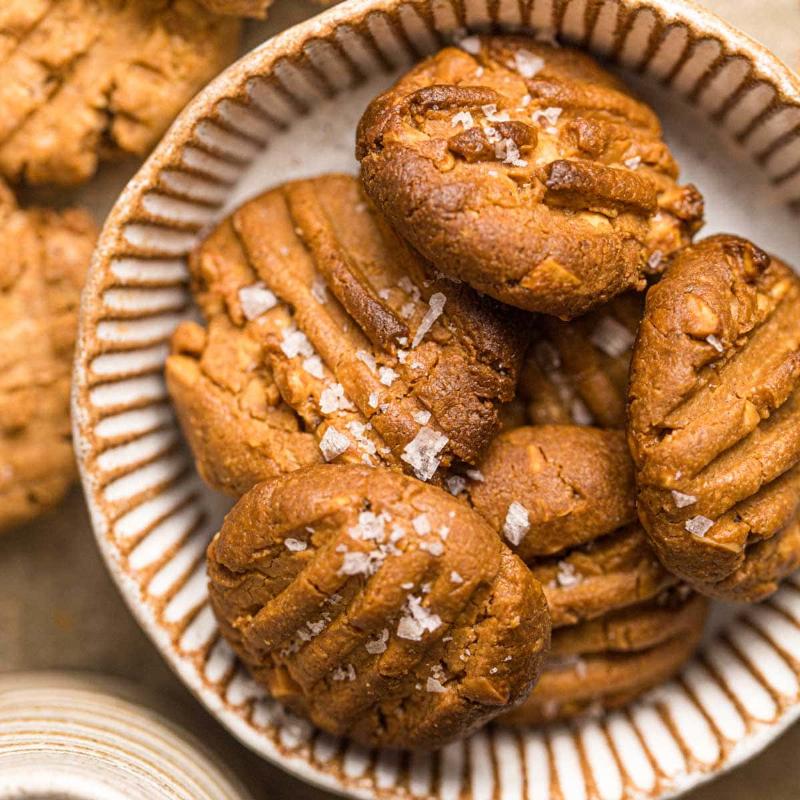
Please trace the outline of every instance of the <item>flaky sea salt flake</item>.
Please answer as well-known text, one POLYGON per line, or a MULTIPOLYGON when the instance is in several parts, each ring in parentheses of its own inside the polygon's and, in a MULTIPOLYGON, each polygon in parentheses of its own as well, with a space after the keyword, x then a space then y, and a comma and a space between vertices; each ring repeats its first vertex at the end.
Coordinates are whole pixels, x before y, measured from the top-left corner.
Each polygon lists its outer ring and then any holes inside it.
POLYGON ((414 641, 420 641, 425 632, 432 632, 438 629, 442 623, 441 618, 423 606, 421 598, 414 595, 409 595, 403 615, 398 622, 397 637, 414 641))
POLYGON ((446 296, 438 291, 432 295, 429 301, 429 307, 422 319, 413 339, 411 346, 412 349, 416 348, 422 341, 424 337, 442 313, 446 303, 446 296))
POLYGON ((376 637, 368 640, 365 644, 365 648, 368 653, 373 655, 377 655, 381 654, 387 650, 387 642, 389 637, 389 633, 388 629, 383 629, 381 633, 376 637))
POLYGON ((410 465, 418 479, 425 481, 429 480, 435 473, 439 466, 441 460, 439 455, 449 441, 448 437, 428 427, 422 426, 412 441, 406 445, 401 456, 401 460, 410 465))
POLYGON ((534 77, 545 65, 544 60, 540 57, 529 51, 523 49, 516 52, 514 58, 516 69, 523 78, 529 79, 534 77))
POLYGON ((517 546, 522 542, 530 529, 529 511, 523 505, 516 501, 509 505, 503 528, 503 535, 512 545, 517 546))
POLYGON ((299 355, 310 357, 314 355, 314 349, 307 337, 303 332, 292 326, 284 329, 280 346, 283 353, 289 358, 293 358, 299 355))
POLYGON ((689 532, 699 537, 704 537, 713 526, 715 524, 714 521, 702 515, 698 515, 686 521, 685 525, 685 529, 689 532))
POLYGON ((324 367, 320 357, 317 355, 312 355, 304 360, 302 366, 307 373, 320 380, 324 378, 324 367))
POLYGON ((604 316, 595 327, 590 337, 590 341, 602 351, 612 358, 618 357, 630 350, 633 345, 635 337, 626 327, 612 317, 604 316))
POLYGON ((240 288, 238 292, 238 296, 242 311, 246 319, 250 321, 255 320, 279 303, 276 297, 266 286, 262 280, 251 285, 240 288))
POLYGON ((462 38, 457 42, 458 46, 466 52, 472 55, 476 55, 480 53, 481 49, 481 42, 479 36, 467 36, 462 38))
POLYGON ((453 116, 451 120, 451 127, 456 127, 460 125, 467 131, 475 126, 475 122, 472 114, 468 111, 461 111, 453 116))
POLYGON ((320 411, 324 414, 329 414, 334 413, 340 410, 353 410, 353 406, 346 396, 342 384, 338 383, 332 383, 324 388, 320 397, 320 411))
POLYGON ((307 543, 301 540, 294 538, 289 537, 284 540, 284 544, 287 549, 292 552, 301 552, 307 550, 307 543))
POLYGON ((325 460, 329 462, 337 457, 347 451, 351 443, 348 437, 340 432, 335 427, 330 426, 325 432, 319 444, 319 448, 325 460))
POLYGON ((673 489, 671 493, 676 507, 680 509, 693 505, 697 502, 698 498, 694 495, 686 494, 673 489))

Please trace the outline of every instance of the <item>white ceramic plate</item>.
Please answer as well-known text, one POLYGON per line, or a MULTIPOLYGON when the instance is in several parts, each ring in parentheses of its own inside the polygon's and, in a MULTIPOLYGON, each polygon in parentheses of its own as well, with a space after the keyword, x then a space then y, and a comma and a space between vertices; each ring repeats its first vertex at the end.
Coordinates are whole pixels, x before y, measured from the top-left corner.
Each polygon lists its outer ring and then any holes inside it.
POLYGON ((354 125, 369 100, 390 81, 394 71, 434 48, 456 28, 549 29, 613 60, 658 109, 686 179, 695 181, 707 197, 709 233, 723 229, 747 236, 791 261, 798 262, 800 190, 800 81, 768 52, 706 11, 676 0, 351 0, 263 44, 220 77, 190 105, 121 196, 104 229, 85 292, 74 387, 75 434, 83 480, 100 548, 131 609, 173 668, 206 706, 245 744, 305 780, 354 796, 574 800, 670 797, 743 761, 766 745, 800 714, 800 579, 793 579, 772 600, 737 617, 719 606, 706 646, 679 678, 623 711, 579 724, 518 732, 490 728, 439 753, 408 755, 369 751, 317 732, 262 695, 221 639, 207 602, 203 552, 227 504, 201 485, 182 444, 161 375, 170 332, 191 311, 184 258, 203 228, 248 197, 283 180, 335 169, 354 171, 354 125))

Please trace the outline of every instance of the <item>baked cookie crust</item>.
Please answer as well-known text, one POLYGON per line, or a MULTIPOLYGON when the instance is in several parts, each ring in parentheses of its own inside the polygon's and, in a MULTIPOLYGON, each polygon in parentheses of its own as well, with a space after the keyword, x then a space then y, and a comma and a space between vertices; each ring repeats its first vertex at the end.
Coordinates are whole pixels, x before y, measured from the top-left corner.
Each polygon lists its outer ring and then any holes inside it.
POLYGON ((368 746, 436 747, 466 735, 529 695, 549 643, 550 625, 545 598, 537 581, 477 514, 442 490, 389 470, 351 465, 321 465, 260 483, 236 504, 208 551, 211 602, 227 640, 270 694, 329 733, 348 736, 368 746))
POLYGON ((702 199, 695 188, 677 185, 678 167, 662 139, 660 124, 653 112, 587 54, 517 36, 470 37, 420 63, 370 105, 359 124, 356 150, 366 191, 397 230, 437 268, 510 305, 568 319, 582 314, 630 288, 643 288, 645 273, 657 268, 662 256, 687 243, 702 221, 702 199))
POLYGON ((0 248, 4 254, 0 264, 0 532, 29 521, 58 504, 76 477, 69 417, 70 382, 80 293, 98 231, 88 213, 75 208, 61 212, 43 208, 20 209, 10 191, 0 182, 0 248))

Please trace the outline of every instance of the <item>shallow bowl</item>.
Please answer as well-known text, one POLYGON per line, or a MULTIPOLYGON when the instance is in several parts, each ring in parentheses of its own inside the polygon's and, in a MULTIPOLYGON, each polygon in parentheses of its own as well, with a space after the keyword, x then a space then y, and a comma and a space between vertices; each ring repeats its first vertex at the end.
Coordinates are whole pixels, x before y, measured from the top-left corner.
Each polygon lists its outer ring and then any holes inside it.
POLYGON ((791 261, 800 242, 796 212, 800 209, 800 80, 767 50, 708 12, 678 0, 351 0, 266 42, 221 75, 190 104, 117 201, 101 235, 84 296, 74 386, 74 429, 82 477, 99 546, 131 610, 174 670, 216 717, 248 746, 302 779, 351 796, 572 800, 670 797, 737 765, 769 743, 800 714, 800 578, 789 582, 769 602, 736 614, 718 605, 704 649, 676 679, 624 710, 571 725, 516 732, 491 728, 440 752, 410 755, 367 750, 323 734, 283 711, 252 683, 220 636, 208 603, 203 553, 227 505, 201 484, 182 443, 161 375, 171 332, 191 311, 185 256, 208 226, 247 197, 281 181, 334 169, 354 171, 354 125, 370 99, 402 68, 443 43, 460 29, 546 30, 608 59, 657 107, 686 178, 699 184, 708 201, 708 232, 726 229, 749 237, 791 261))

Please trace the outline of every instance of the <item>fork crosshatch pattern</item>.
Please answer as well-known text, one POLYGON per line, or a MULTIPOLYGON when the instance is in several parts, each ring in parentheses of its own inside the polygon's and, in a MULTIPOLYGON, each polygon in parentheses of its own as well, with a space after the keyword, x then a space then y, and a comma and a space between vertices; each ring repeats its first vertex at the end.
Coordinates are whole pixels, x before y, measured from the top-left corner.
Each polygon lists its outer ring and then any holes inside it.
POLYGON ((800 211, 800 83, 774 57, 714 17, 685 3, 650 0, 351 0, 271 40, 224 73, 192 103, 122 195, 109 218, 94 259, 84 299, 74 392, 74 425, 82 475, 100 547, 132 610, 176 671, 218 717, 246 744, 304 779, 356 797, 400 796, 450 798, 560 798, 565 799, 667 797, 754 753, 800 714, 800 580, 793 578, 766 604, 751 609, 710 642, 678 679, 625 710, 569 726, 516 732, 491 728, 437 753, 410 755, 366 750, 317 732, 262 695, 220 638, 208 604, 203 552, 219 519, 183 448, 161 375, 171 333, 190 311, 185 258, 203 228, 217 218, 242 175, 273 138, 318 101, 357 84, 366 77, 410 63, 444 43, 459 28, 548 30, 661 82, 696 105, 754 159, 792 207, 800 211))

